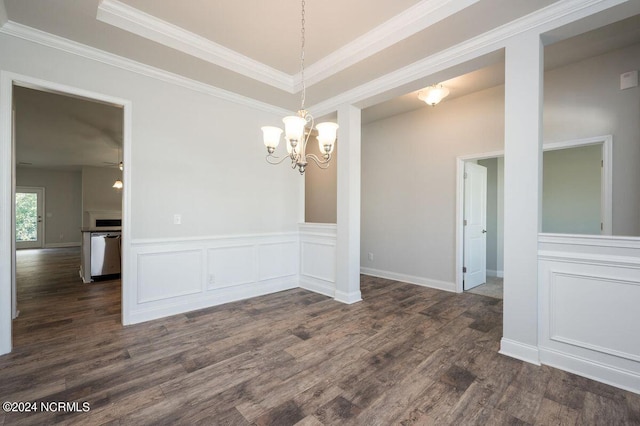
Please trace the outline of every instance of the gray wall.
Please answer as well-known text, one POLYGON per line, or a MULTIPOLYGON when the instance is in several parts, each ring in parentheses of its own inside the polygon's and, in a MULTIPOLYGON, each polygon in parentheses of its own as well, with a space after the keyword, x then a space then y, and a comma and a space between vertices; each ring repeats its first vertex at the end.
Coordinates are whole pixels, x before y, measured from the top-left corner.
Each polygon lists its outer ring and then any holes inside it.
MULTIPOLYGON (((336 223, 337 219, 337 145, 332 154, 332 158, 327 169, 321 169, 311 162, 307 168, 305 174, 305 222, 310 223, 336 223)), ((319 151, 315 137, 311 137, 307 151, 320 157, 319 151)))
POLYGON ((601 171, 602 149, 601 144, 560 150, 545 151, 543 158, 543 189, 542 212, 542 232, 580 234, 601 234, 601 171))
POLYGON ((122 211, 122 191, 112 187, 116 179, 122 179, 122 173, 118 168, 102 167, 82 167, 82 204, 83 218, 83 226, 89 226, 87 212, 104 210, 111 211, 122 211))
POLYGON ((296 231, 300 217, 302 183, 287 166, 274 167, 265 163, 266 151, 262 142, 260 126, 281 124, 282 114, 265 111, 111 66, 15 37, 0 34, 0 56, 4 70, 131 101, 131 156, 127 159, 130 174, 131 239, 187 238, 226 235, 240 235, 296 231), (173 216, 176 212, 182 214, 182 225, 173 225, 173 216))
POLYGON ((458 156, 503 149, 504 125, 504 87, 496 87, 460 98, 447 100, 434 107, 424 108, 364 125, 362 131, 362 189, 361 252, 362 266, 375 269, 448 282, 454 282, 456 195, 456 160, 458 156), (374 261, 368 261, 367 252, 374 253, 374 261))
POLYGON ((487 236, 486 243, 487 247, 486 252, 486 267, 489 275, 495 275, 497 268, 498 242, 498 158, 480 160, 476 163, 487 168, 487 236))
MULTIPOLYGON (((446 99, 435 108, 424 108, 364 125, 362 133, 362 225, 361 252, 362 266, 385 271, 450 282, 455 281, 455 183, 456 157, 504 149, 504 87, 500 86, 454 99, 446 99), (374 252, 374 262, 367 259, 367 252, 374 252)), ((563 141, 609 134, 613 135, 614 212, 613 227, 615 235, 640 235, 640 192, 636 189, 640 180, 640 100, 639 88, 619 91, 619 77, 622 72, 640 68, 640 44, 548 72, 545 76, 544 133, 545 142, 563 141)), ((501 271, 501 254, 498 249, 496 268, 501 271)))
POLYGON ((620 91, 620 74, 632 70, 640 70, 640 44, 550 71, 545 74, 544 133, 544 142, 551 142, 585 138, 609 134, 613 135, 613 235, 626 236, 640 236, 640 192, 638 188, 640 181, 640 167, 636 167, 640 161, 640 87, 620 91))
POLYGON ((79 244, 81 240, 80 230, 82 218, 82 192, 81 188, 82 180, 80 171, 59 171, 22 167, 16 167, 16 186, 45 187, 45 236, 44 246, 67 245, 75 243, 79 244))

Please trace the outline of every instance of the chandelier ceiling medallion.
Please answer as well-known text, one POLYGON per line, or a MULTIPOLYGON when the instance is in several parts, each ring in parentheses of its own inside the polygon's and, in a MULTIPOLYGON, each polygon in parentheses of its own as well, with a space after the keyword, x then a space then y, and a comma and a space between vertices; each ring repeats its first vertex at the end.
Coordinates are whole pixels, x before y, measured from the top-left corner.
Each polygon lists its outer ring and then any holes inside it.
POLYGON ((288 116, 283 118, 285 138, 288 155, 281 158, 273 154, 279 143, 283 130, 277 127, 269 126, 262 127, 263 139, 268 153, 266 157, 267 162, 274 165, 279 164, 290 157, 291 162, 291 168, 297 168, 302 176, 310 159, 319 167, 324 169, 328 167, 335 144, 338 125, 332 122, 324 122, 316 125, 318 144, 322 159, 315 155, 306 153, 307 143, 314 128, 314 118, 305 108, 306 87, 304 77, 305 18, 305 0, 301 1, 301 52, 300 56, 302 89, 301 98, 301 107, 294 116, 288 116))

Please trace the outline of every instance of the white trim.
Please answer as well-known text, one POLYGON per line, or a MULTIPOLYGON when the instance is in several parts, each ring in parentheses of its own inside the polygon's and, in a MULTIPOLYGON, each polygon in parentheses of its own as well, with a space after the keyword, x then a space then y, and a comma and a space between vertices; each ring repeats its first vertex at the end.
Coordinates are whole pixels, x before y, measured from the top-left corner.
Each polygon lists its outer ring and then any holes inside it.
POLYGON ((337 290, 335 292, 334 300, 346 304, 353 304, 362 301, 361 292, 359 291, 355 292, 347 293, 337 290))
POLYGON ((12 302, 13 298, 12 291, 12 278, 14 274, 12 263, 15 239, 12 230, 12 220, 13 216, 12 209, 13 186, 12 179, 13 168, 12 149, 12 81, 6 72, 0 71, 0 355, 11 352, 12 344, 12 317, 13 311, 12 302))
POLYGON ((536 365, 541 365, 540 360, 538 347, 526 344, 502 337, 501 342, 501 346, 499 352, 501 354, 527 362, 536 365))
POLYGON ((629 256, 617 256, 597 254, 578 253, 574 252, 539 250, 538 259, 542 260, 567 263, 572 263, 590 265, 613 266, 617 267, 639 269, 640 267, 640 258, 629 256))
POLYGON ((487 276, 490 276, 499 278, 503 278, 504 276, 504 272, 501 270, 489 270, 488 268, 487 272, 487 276))
POLYGON ((233 246, 244 246, 249 244, 253 244, 253 240, 258 239, 266 240, 268 243, 293 242, 297 242, 298 232, 281 232, 277 233, 272 233, 245 234, 229 235, 202 236, 188 237, 157 238, 139 239, 135 239, 131 241, 131 246, 136 247, 147 246, 170 245, 185 243, 201 243, 207 245, 207 247, 217 247, 221 245, 228 247, 228 241, 234 241, 233 246))
POLYGON ((455 283, 437 280, 393 272, 364 267, 361 267, 361 274, 402 282, 427 287, 445 291, 456 292, 455 283))
POLYGON ((313 236, 325 237, 332 238, 334 241, 336 238, 337 224, 319 223, 312 223, 298 223, 300 235, 313 236))
POLYGON ((300 287, 307 290, 334 298, 336 297, 335 282, 326 282, 325 280, 317 279, 308 275, 303 275, 301 274, 299 282, 300 283, 300 287))
POLYGON ((75 247, 79 247, 81 246, 81 242, 65 242, 61 243, 46 243, 44 246, 45 249, 54 248, 64 248, 75 247))
POLYGON ((509 39, 519 34, 535 29, 541 33, 625 2, 628 0, 560 0, 548 6, 444 50, 384 75, 331 98, 318 103, 307 109, 314 111, 315 115, 320 116, 334 112, 340 105, 349 104, 367 107, 364 102, 373 97, 400 87, 414 83, 421 79, 504 48, 509 39))
POLYGON ((207 84, 173 73, 104 51, 30 27, 15 22, 9 21, 0 28, 0 33, 9 35, 46 46, 135 73, 222 99, 255 109, 279 115, 290 115, 291 111, 281 108, 207 84))
POLYGON ((589 246, 615 248, 620 248, 625 249, 629 248, 634 249, 640 249, 640 237, 618 236, 588 235, 540 233, 538 239, 539 243, 548 244, 574 245, 581 246, 589 246))
POLYGON ((196 34, 125 4, 117 0, 102 0, 98 7, 96 19, 124 30, 216 65, 293 94, 294 90, 293 76, 262 63, 196 34))
POLYGON ((640 394, 640 376, 630 371, 617 368, 599 363, 567 353, 548 348, 542 347, 539 350, 540 360, 543 364, 585 377, 638 394, 640 394))

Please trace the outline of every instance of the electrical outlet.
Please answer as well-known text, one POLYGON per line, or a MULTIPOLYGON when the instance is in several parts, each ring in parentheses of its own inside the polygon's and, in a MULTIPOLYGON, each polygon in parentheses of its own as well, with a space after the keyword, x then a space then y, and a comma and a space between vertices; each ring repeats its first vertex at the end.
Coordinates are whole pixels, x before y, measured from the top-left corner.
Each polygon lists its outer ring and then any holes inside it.
POLYGON ((215 284, 215 275, 213 274, 209 274, 209 284, 211 285, 215 284))
POLYGON ((173 221, 174 225, 180 225, 181 223, 181 214, 174 214, 174 216, 173 221))
POLYGON ((59 238, 60 241, 63 241, 64 239, 64 233, 60 233, 59 238))
POLYGON ((374 260, 374 256, 373 253, 369 252, 368 255, 368 259, 369 261, 373 261, 374 260))

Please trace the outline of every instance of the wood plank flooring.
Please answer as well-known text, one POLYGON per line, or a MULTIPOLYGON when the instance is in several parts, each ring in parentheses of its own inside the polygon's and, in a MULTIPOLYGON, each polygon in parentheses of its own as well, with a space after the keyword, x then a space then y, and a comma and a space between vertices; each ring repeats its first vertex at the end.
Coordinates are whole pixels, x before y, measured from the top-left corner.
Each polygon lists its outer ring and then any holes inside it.
POLYGON ((621 425, 640 424, 640 396, 558 370, 531 365, 497 354, 502 330, 502 300, 474 294, 454 294, 372 277, 362 276, 363 302, 347 306, 300 288, 127 327, 120 326, 120 282, 111 281, 85 285, 78 279, 79 249, 56 249, 18 252, 19 318, 14 321, 14 353, 0 357, 0 401, 88 401, 90 412, 0 413, 0 424, 67 424, 344 425, 458 425, 462 424, 621 425))

